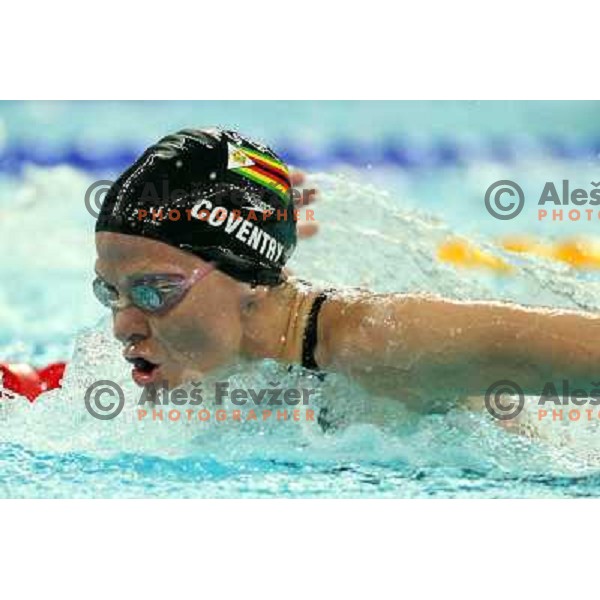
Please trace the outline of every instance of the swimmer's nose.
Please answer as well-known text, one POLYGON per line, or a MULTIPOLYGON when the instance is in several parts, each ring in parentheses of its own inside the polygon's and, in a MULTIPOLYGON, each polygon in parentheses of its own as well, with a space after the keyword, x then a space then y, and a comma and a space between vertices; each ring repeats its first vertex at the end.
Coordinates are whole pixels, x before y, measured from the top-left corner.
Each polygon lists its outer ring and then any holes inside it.
POLYGON ((150 328, 146 317, 143 312, 133 306, 113 312, 113 336, 123 344, 131 343, 136 341, 138 342, 150 336, 150 328))

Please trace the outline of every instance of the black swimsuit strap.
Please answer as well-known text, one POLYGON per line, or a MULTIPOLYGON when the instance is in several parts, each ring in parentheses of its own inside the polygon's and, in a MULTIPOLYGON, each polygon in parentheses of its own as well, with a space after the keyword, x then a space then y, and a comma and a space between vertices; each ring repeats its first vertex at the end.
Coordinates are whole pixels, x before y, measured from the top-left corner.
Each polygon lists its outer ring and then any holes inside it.
POLYGON ((314 353, 317 342, 317 327, 319 311, 332 289, 328 289, 319 293, 313 302, 309 315, 306 327, 304 332, 302 354, 302 365, 305 369, 314 370, 318 370, 319 368, 314 357, 314 353))

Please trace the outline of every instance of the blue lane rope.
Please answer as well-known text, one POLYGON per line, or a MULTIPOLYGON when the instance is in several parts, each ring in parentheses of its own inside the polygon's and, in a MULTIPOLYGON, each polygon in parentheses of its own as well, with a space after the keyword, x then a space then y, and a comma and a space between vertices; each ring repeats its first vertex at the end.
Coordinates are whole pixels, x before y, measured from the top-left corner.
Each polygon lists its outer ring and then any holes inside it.
MULTIPOLYGON (((272 145, 288 163, 302 168, 319 169, 341 164, 364 168, 368 166, 378 167, 387 166, 405 169, 438 168, 466 165, 481 160, 510 163, 532 158, 549 158, 563 161, 578 160, 598 161, 600 157, 600 138, 575 140, 549 136, 532 140, 527 145, 521 140, 490 138, 471 145, 451 139, 442 139, 419 145, 400 139, 386 139, 374 144, 345 140, 338 140, 322 147, 301 144, 290 141, 272 145)), ((67 165, 86 171, 101 172, 118 172, 133 162, 143 151, 143 147, 121 146, 97 153, 92 153, 76 146, 51 149, 43 149, 34 145, 12 144, 0 150, 0 173, 20 173, 26 165, 50 166, 67 165)))

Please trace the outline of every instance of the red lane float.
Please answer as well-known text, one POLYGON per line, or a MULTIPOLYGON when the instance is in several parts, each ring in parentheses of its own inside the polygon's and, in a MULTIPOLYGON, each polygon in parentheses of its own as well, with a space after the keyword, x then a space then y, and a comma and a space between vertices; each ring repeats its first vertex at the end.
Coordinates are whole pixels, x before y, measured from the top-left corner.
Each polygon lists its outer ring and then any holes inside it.
POLYGON ((66 367, 66 363, 58 362, 39 369, 36 369, 27 364, 13 363, 0 363, 0 375, 2 375, 2 387, 15 393, 26 397, 31 402, 44 392, 61 387, 61 383, 64 373, 66 367))

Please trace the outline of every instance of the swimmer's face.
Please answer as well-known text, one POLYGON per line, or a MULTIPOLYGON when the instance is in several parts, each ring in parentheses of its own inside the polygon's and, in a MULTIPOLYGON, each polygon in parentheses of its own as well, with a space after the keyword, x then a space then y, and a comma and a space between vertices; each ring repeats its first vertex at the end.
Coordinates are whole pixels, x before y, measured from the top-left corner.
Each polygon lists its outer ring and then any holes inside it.
MULTIPOLYGON (((122 307, 113 310, 113 329, 115 337, 124 344, 124 355, 129 359, 135 358, 148 360, 152 365, 139 361, 134 365, 133 378, 140 385, 167 383, 169 389, 183 383, 200 379, 204 373, 232 363, 240 353, 243 336, 242 317, 243 307, 250 287, 236 281, 215 269, 189 289, 182 300, 160 315, 144 311, 125 300, 122 307)), ((209 265, 197 257, 165 244, 140 237, 106 232, 96 233, 97 262, 96 274, 126 299, 127 282, 147 275, 170 274, 187 277, 209 265)))

